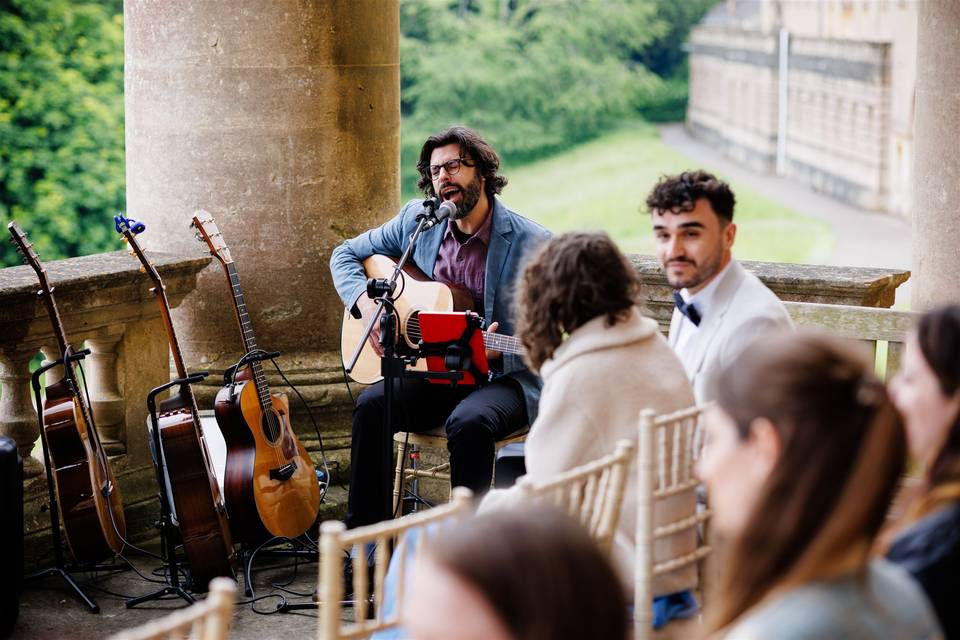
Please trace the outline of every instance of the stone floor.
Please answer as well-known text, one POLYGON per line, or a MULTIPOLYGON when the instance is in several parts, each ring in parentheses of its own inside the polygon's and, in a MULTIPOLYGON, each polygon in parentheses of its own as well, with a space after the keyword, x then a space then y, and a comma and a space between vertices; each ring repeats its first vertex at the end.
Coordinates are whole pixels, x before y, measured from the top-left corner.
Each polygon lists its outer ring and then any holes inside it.
MULTIPOLYGON (((143 577, 132 571, 97 577, 81 574, 74 576, 84 585, 88 595, 98 603, 101 609, 100 614, 91 614, 60 578, 52 577, 30 585, 21 598, 20 617, 11 637, 19 639, 103 638, 118 631, 145 623, 184 606, 182 600, 176 599, 149 602, 132 609, 126 609, 124 602, 126 598, 150 593, 163 585, 146 581, 159 579, 152 573, 159 567, 160 561, 130 552, 129 558, 143 577)), ((316 562, 300 562, 295 571, 291 559, 265 557, 256 561, 254 571, 254 590, 257 597, 275 594, 257 601, 255 612, 246 596, 239 594, 230 637, 242 640, 266 640, 270 638, 317 638, 317 614, 315 610, 283 613, 275 612, 282 594, 291 602, 309 602, 317 581, 318 566, 316 562)), ((346 495, 342 488, 332 486, 323 512, 329 517, 340 517, 346 495)), ((146 549, 156 553, 159 547, 155 542, 146 549)))

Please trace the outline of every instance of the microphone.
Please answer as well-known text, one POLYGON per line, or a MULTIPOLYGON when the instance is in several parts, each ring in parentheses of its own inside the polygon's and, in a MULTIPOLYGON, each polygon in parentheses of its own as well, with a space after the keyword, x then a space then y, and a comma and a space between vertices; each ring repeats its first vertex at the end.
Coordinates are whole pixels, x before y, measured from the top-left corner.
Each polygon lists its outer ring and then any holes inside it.
POLYGON ((457 211, 457 205, 451 201, 446 200, 436 207, 435 211, 427 215, 427 221, 424 226, 423 230, 429 229, 454 215, 457 211))

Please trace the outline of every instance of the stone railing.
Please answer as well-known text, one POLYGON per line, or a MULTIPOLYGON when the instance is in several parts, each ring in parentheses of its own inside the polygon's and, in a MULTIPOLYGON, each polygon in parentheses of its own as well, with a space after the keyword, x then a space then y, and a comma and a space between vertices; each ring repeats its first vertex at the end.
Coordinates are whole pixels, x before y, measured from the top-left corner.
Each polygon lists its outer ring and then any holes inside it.
MULTIPOLYGON (((878 370, 888 376, 898 370, 905 337, 915 322, 916 313, 891 310, 896 289, 910 277, 909 271, 874 268, 844 267, 741 261, 742 265, 757 276, 785 302, 796 326, 820 328, 840 336, 863 341, 878 360, 878 370)), ((664 331, 668 329, 673 308, 672 289, 668 284, 656 259, 647 255, 631 255, 631 259, 642 280, 647 312, 658 321, 664 331)))
MULTIPOLYGON (((169 379, 170 365, 168 345, 155 296, 150 293, 151 281, 140 272, 138 263, 122 251, 46 263, 45 268, 70 343, 77 349, 87 346, 92 352, 83 362, 93 412, 101 438, 110 457, 127 507, 153 497, 156 490, 146 431, 146 392, 169 379)), ((25 483, 24 492, 27 535, 44 529, 49 524, 41 513, 46 507, 46 487, 38 442, 39 430, 30 381, 30 363, 39 352, 48 360, 59 357, 46 307, 38 295, 37 275, 27 266, 0 269, 0 434, 13 437, 24 460, 25 483)), ((149 251, 149 255, 163 279, 171 305, 176 306, 195 288, 197 275, 211 260, 207 257, 186 257, 149 251)))

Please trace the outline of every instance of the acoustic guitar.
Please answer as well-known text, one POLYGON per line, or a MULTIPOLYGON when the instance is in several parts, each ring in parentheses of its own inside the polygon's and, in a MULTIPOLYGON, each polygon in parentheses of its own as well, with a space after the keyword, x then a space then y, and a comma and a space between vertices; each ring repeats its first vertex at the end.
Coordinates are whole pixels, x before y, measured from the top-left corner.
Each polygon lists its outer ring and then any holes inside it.
MULTIPOLYGON (((194 394, 189 384, 182 384, 160 403, 158 411, 158 428, 162 452, 157 452, 158 461, 163 461, 169 480, 171 497, 189 566, 194 590, 203 592, 212 578, 220 576, 236 578, 232 567, 234 551, 225 504, 213 471, 213 467, 201 428, 194 394)), ((154 285, 151 290, 158 301, 178 380, 188 376, 170 314, 169 304, 161 278, 139 244, 133 230, 139 223, 117 215, 116 227, 154 285)))
MULTIPOLYGON (((227 446, 224 492, 235 538, 255 543, 272 536, 295 537, 307 531, 314 523, 319 512, 320 494, 313 463, 292 429, 289 418, 289 403, 286 394, 270 391, 260 360, 254 361, 237 374, 236 383, 226 384, 216 395, 215 414, 227 446)), ((234 260, 211 215, 201 210, 193 219, 198 238, 207 245, 211 253, 222 265, 228 281, 245 352, 250 353, 258 349, 234 260)))
MULTIPOLYGON (((472 296, 466 288, 446 285, 432 280, 409 262, 403 269, 403 275, 397 286, 400 294, 395 301, 395 307, 399 317, 398 330, 399 334, 398 347, 401 352, 415 354, 422 336, 418 315, 423 311, 449 312, 454 311, 472 311, 474 306, 472 296)), ((361 384, 372 384, 382 379, 380 358, 367 340, 356 364, 350 374, 351 379, 361 384)), ((356 319, 347 308, 344 313, 341 334, 341 356, 346 367, 362 335, 368 318, 356 319)), ((512 354, 523 354, 524 350, 519 339, 515 337, 491 332, 482 332, 484 345, 487 349, 512 354)), ((390 278, 397 262, 395 258, 373 254, 362 263, 369 278, 390 278)), ((411 369, 425 371, 427 367, 425 358, 420 358, 411 369)))
POLYGON ((16 222, 9 222, 8 227, 14 243, 26 262, 37 274, 41 288, 39 292, 45 302, 59 352, 68 358, 63 368, 63 378, 46 386, 42 417, 44 434, 59 512, 69 549, 78 563, 85 564, 101 561, 123 551, 126 528, 121 496, 106 453, 103 448, 73 362, 68 357, 75 352, 67 339, 54 297, 39 257, 16 222))

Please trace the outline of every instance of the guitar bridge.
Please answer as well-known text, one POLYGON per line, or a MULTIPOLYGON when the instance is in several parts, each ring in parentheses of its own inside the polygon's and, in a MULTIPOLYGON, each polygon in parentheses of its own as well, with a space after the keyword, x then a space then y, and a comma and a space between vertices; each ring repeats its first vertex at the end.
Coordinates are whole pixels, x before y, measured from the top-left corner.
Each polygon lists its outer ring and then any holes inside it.
POLYGON ((284 481, 288 480, 295 472, 297 468, 296 461, 292 461, 282 466, 272 469, 269 472, 270 479, 284 481))

